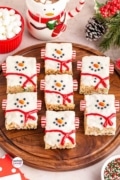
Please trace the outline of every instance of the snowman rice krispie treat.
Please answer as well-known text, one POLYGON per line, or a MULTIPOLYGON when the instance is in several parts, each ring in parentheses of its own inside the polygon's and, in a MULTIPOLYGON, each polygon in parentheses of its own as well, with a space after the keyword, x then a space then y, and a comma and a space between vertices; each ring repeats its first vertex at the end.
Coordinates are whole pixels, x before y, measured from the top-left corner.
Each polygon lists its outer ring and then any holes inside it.
POLYGON ((59 148, 59 149, 63 149, 68 148, 66 149, 73 148, 76 146, 76 128, 80 127, 79 126, 79 118, 75 117, 75 112, 73 111, 46 111, 46 116, 43 116, 41 119, 41 125, 44 129, 45 127, 44 143, 45 141, 45 149, 50 149, 50 148, 54 149, 59 148))
POLYGON ((72 75, 65 74, 59 75, 60 74, 56 75, 47 75, 45 76, 45 80, 41 80, 40 87, 41 90, 44 90, 45 102, 47 111, 48 110, 73 110, 75 108, 74 99, 74 91, 78 90, 77 89, 77 81, 73 79, 72 75))
POLYGON ((40 71, 40 64, 38 63, 36 63, 36 58, 32 57, 26 57, 17 55, 15 56, 8 56, 5 63, 4 61, 3 65, 2 63, 2 68, 3 72, 6 77, 7 81, 7 93, 14 93, 27 91, 30 92, 36 91, 37 87, 37 73, 41 72, 40 71))
POLYGON ((116 131, 116 112, 119 111, 119 101, 117 100, 115 100, 115 96, 111 94, 107 95, 103 94, 94 94, 92 95, 86 95, 84 96, 84 100, 81 100, 80 105, 80 110, 83 111, 84 111, 84 125, 85 135, 96 135, 94 136, 101 135, 114 135, 116 131))
POLYGON ((110 78, 109 74, 114 72, 114 68, 113 64, 110 64, 110 59, 109 57, 99 56, 85 56, 82 58, 82 62, 77 63, 82 67, 80 67, 81 71, 80 76, 80 91, 79 89, 80 94, 91 94, 95 93, 108 94, 108 92, 110 88, 110 78))
POLYGON ((38 117, 37 113, 41 108, 41 101, 39 100, 37 100, 37 92, 22 92, 24 93, 9 94, 7 95, 7 99, 4 99, 2 102, 2 109, 5 110, 5 124, 6 130, 19 129, 36 129, 37 127, 38 117))
POLYGON ((65 73, 68 74, 72 74, 72 60, 75 59, 76 53, 74 49, 73 51, 72 43, 46 43, 45 49, 41 49, 41 57, 44 59, 45 63, 45 73, 48 74, 61 74, 65 73))

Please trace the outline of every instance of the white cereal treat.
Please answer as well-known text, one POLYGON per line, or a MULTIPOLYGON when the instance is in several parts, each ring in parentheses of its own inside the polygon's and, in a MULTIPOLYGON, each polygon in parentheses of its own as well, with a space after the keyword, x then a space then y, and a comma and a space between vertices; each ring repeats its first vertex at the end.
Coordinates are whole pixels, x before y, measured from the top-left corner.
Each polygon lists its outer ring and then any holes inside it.
POLYGON ((46 75, 45 78, 45 98, 46 108, 49 110, 73 110, 75 106, 74 101, 73 84, 73 79, 72 75, 64 74, 60 74, 62 75, 46 75))
POLYGON ((7 97, 5 113, 5 126, 7 130, 18 129, 36 129, 37 127, 38 116, 37 113, 37 93, 35 92, 23 92, 25 93, 8 94, 7 97))
POLYGON ((102 56, 98 56, 92 55, 90 56, 84 56, 82 59, 81 75, 80 78, 80 94, 90 94, 97 93, 104 94, 108 94, 108 93, 110 86, 109 77, 110 59, 109 57, 102 56))
POLYGON ((68 148, 66 149, 73 148, 76 146, 76 140, 75 123, 75 112, 73 111, 58 111, 60 112, 52 111, 46 111, 46 121, 45 134, 44 138, 45 144, 45 149, 50 149, 50 148, 54 149, 59 148, 59 149, 63 149, 68 148))
POLYGON ((94 136, 101 135, 115 135, 116 129, 116 115, 115 100, 115 96, 111 94, 107 95, 103 94, 95 94, 91 95, 85 95, 84 100, 85 98, 85 105, 84 118, 84 122, 85 134, 88 135, 96 135, 94 136))
POLYGON ((36 58, 34 57, 26 57, 18 55, 14 56, 8 56, 6 60, 6 65, 5 63, 6 69, 5 74, 7 81, 7 93, 14 93, 28 91, 28 92, 32 91, 36 91, 37 85, 37 67, 36 58))
POLYGON ((44 61, 45 59, 45 73, 48 74, 64 74, 62 73, 72 74, 72 63, 73 57, 72 59, 73 54, 73 50, 72 43, 46 43, 45 52, 44 61))

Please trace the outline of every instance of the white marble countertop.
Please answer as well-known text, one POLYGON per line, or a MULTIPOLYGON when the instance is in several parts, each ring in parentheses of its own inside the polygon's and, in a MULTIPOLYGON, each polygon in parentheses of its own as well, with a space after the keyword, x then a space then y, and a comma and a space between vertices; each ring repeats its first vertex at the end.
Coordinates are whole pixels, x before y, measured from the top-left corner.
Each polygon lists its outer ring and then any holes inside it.
MULTIPOLYGON (((31 180, 48 180, 46 179, 53 180, 67 180, 65 179, 74 180, 81 180, 79 179, 86 180, 100 180, 100 174, 101 168, 106 159, 110 156, 120 154, 120 145, 116 150, 107 157, 99 162, 89 167, 82 169, 73 171, 63 172, 52 172, 34 169, 25 165, 22 166, 21 170, 25 175, 25 176, 31 180)), ((85 37, 84 29, 86 24, 87 24, 88 19, 93 16, 94 11, 93 6, 94 8, 94 0, 86 0, 86 4, 85 4, 84 8, 79 15, 76 16, 72 19, 68 21, 68 25, 66 30, 60 37, 53 41, 71 42, 81 44, 99 50, 98 45, 99 42, 91 42, 86 40, 85 37)), ((25 23, 25 29, 23 37, 23 40, 19 47, 15 50, 14 51, 7 54, 0 54, 0 64, 5 60, 8 55, 11 55, 20 50, 21 50, 26 47, 37 44, 42 43, 44 42, 39 40, 38 40, 32 37, 28 32, 25 23)), ((8 6, 13 8, 17 10, 25 17, 26 17, 26 9, 25 0, 15 1, 17 0, 0 0, 0 6, 8 6)), ((103 54, 110 56, 111 59, 115 60, 119 58, 120 56, 120 50, 118 49, 111 49, 103 54)), ((67 8, 70 9, 76 4, 78 0, 70 0, 69 4, 68 4, 67 8)), ((5 153, 0 147, 0 157, 5 153)), ((100 2, 105 2, 105 0, 100 0, 100 2)))

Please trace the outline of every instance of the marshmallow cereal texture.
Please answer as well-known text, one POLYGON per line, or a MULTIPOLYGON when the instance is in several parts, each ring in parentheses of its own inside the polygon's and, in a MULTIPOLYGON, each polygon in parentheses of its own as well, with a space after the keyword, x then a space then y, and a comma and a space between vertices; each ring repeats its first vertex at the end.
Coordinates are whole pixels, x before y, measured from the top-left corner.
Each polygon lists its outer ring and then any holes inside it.
POLYGON ((19 14, 16 14, 14 9, 0 8, 0 40, 6 40, 12 38, 16 35, 21 31, 22 21, 21 23, 21 18, 19 14))

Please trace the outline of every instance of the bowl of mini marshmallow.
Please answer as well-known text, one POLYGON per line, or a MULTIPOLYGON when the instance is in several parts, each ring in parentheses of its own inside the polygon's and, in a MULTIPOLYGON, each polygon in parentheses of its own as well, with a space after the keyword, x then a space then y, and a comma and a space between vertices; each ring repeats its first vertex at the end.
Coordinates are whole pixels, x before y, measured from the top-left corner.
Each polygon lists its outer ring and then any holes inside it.
POLYGON ((24 30, 24 20, 22 16, 19 12, 12 8, 8 7, 0 7, 0 53, 8 53, 16 49, 20 44, 21 43, 24 30))

